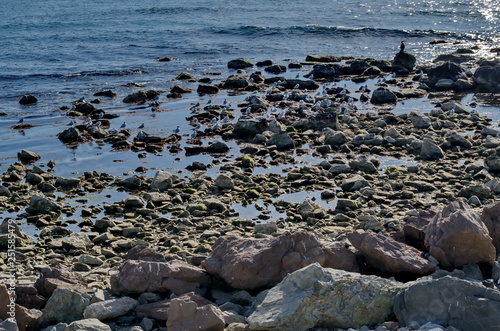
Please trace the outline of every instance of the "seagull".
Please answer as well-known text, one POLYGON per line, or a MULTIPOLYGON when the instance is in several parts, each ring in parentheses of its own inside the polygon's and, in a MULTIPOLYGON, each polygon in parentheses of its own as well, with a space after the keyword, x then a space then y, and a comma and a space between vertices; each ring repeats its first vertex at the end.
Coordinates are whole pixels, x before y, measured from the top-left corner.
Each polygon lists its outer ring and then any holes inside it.
POLYGON ((231 120, 230 119, 227 115, 222 119, 223 122, 227 122, 231 120))
POLYGON ((98 121, 92 126, 97 128, 100 127, 102 123, 99 121, 98 121))
POLYGON ((217 118, 215 117, 211 119, 213 120, 210 121, 210 124, 213 124, 217 122, 217 118))
POLYGON ((24 122, 24 118, 21 118, 18 122, 19 124, 24 122))
POLYGON ((196 138, 197 134, 197 133, 195 130, 191 135, 191 139, 192 139, 196 138))
POLYGON ((294 87, 294 89, 299 89, 300 85, 298 84, 297 83, 294 87))
POLYGON ((295 78, 299 78, 300 76, 300 74, 298 72, 295 78))
POLYGON ((66 125, 70 126, 74 126, 75 124, 76 123, 72 120, 66 125))
POLYGON ((108 131, 111 135, 114 135, 118 133, 118 130, 117 129, 113 127, 113 128, 108 131))
POLYGON ((227 99, 224 99, 223 105, 227 105, 227 99))
POLYGON ((143 123, 137 128, 140 129, 141 129, 145 127, 145 123, 143 123))
POLYGON ((201 124, 198 124, 197 126, 192 129, 196 130, 199 130, 201 128, 201 124))
POLYGON ((180 126, 178 125, 174 131, 175 134, 178 134, 180 131, 180 126))
POLYGON ((207 105, 209 105, 213 102, 212 101, 210 98, 207 103, 207 105))
POLYGON ((85 102, 85 98, 83 97, 81 97, 81 98, 76 101, 78 102, 85 102))
POLYGON ((194 125, 195 124, 199 122, 198 118, 194 117, 191 121, 194 125))
POLYGON ((193 106, 190 108, 196 108, 200 106, 200 102, 198 102, 193 106))
POLYGON ((246 116, 247 115, 250 114, 251 110, 251 107, 247 107, 245 111, 246 116))
POLYGON ((254 81, 253 77, 252 79, 251 77, 249 80, 249 83, 253 83, 254 81))
POLYGON ((127 124, 126 122, 122 122, 124 123, 119 127, 122 128, 126 128, 127 124))

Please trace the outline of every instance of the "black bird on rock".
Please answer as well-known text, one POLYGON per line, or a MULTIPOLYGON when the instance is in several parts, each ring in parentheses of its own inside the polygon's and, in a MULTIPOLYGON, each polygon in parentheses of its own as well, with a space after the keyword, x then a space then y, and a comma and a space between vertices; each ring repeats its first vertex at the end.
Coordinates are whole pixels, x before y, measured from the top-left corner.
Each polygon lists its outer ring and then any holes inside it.
POLYGON ((400 48, 400 52, 404 52, 405 46, 404 41, 401 41, 400 48))

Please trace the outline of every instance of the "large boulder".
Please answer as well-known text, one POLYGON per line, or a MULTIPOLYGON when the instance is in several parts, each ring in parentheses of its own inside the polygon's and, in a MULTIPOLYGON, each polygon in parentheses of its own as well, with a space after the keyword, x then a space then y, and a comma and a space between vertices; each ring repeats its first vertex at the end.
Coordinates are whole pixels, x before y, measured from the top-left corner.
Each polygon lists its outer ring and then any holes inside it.
POLYGON ((26 209, 27 212, 31 214, 43 214, 53 212, 58 212, 61 210, 61 206, 55 202, 46 197, 37 195, 33 195, 30 199, 29 205, 26 209))
POLYGON ((417 282, 400 292, 396 297, 394 303, 394 312, 399 322, 405 325, 416 322, 422 325, 430 321, 434 321, 442 325, 448 325, 460 330, 473 330, 477 331, 500 330, 500 291, 485 287, 480 283, 449 276, 442 278, 417 282))
POLYGON ((261 239, 244 238, 233 236, 223 236, 216 241, 208 258, 203 261, 202 265, 210 274, 222 279, 231 286, 238 289, 254 289, 271 286, 278 283, 289 273, 315 262, 324 263, 325 255, 317 238, 306 232, 291 233, 287 232, 278 237, 261 239))
POLYGON ((497 251, 500 251, 500 202, 494 202, 484 207, 482 213, 481 217, 481 221, 485 224, 489 232, 489 234, 497 251))
POLYGON ((242 58, 238 58, 240 59, 237 59, 229 61, 227 65, 229 69, 243 69, 253 67, 253 63, 248 60, 242 58))
POLYGON ((334 269, 323 268, 316 263, 296 271, 289 275, 279 284, 257 299, 256 309, 248 318, 250 329, 255 330, 307 330, 316 326, 324 328, 359 328, 364 325, 374 325, 383 322, 392 315, 394 297, 401 288, 402 284, 394 281, 374 276, 367 276, 334 269))
POLYGON ((480 87, 481 91, 486 92, 500 92, 500 66, 493 66, 495 67, 487 66, 482 66, 477 69, 474 73, 473 78, 475 83, 480 87))
POLYGON ((42 311, 42 316, 40 322, 42 326, 46 326, 61 322, 70 323, 74 321, 81 320, 83 317, 83 313, 85 309, 89 304, 90 300, 90 295, 71 290, 61 288, 57 288, 52 294, 47 302, 45 307, 42 311))
POLYGON ((157 97, 162 93, 158 91, 151 90, 143 91, 145 90, 141 90, 136 92, 135 92, 125 97, 123 100, 124 103, 132 103, 145 102, 149 100, 155 99, 157 97))
POLYGON ((238 75, 232 75, 228 77, 224 83, 224 88, 244 88, 248 86, 249 84, 247 80, 244 76, 238 75))
POLYGON ((431 140, 427 138, 425 138, 422 144, 420 152, 420 158, 423 160, 437 160, 442 158, 445 156, 443 150, 431 140))
POLYGON ((493 264, 497 255, 487 228, 478 215, 472 211, 466 203, 461 201, 455 201, 438 211, 436 215, 432 218, 426 229, 425 244, 431 255, 437 259, 442 267, 447 268, 457 268, 469 263, 486 263, 493 264))
POLYGON ((316 79, 319 78, 331 78, 336 76, 336 73, 334 67, 330 65, 326 64, 317 64, 319 65, 314 65, 313 69, 310 74, 316 79))
MULTIPOLYGON (((27 308, 16 303, 17 299, 16 295, 9 293, 14 287, 9 286, 9 287, 5 284, 0 284, 0 319, 6 320, 15 319, 17 324, 17 329, 21 331, 25 331, 38 330, 39 324, 39 320, 40 316, 36 314, 36 310, 31 310, 27 308)), ((15 323, 11 326, 15 329, 16 325, 15 323)), ((3 330, 1 324, 0 326, 0 330, 3 330)))
POLYGON ((370 101, 373 104, 385 104, 389 103, 393 104, 397 102, 398 99, 395 93, 386 88, 380 87, 373 91, 370 101))
POLYGON ((416 63, 416 58, 414 55, 401 51, 396 54, 393 60, 393 70, 398 73, 408 73, 412 71, 416 63))
POLYGON ((310 129, 316 131, 321 131, 326 128, 334 129, 332 130, 337 131, 340 129, 337 113, 333 112, 327 112, 323 113, 319 113, 315 114, 308 118, 300 120, 292 124, 294 127, 301 128, 304 130, 308 130, 310 129))
POLYGON ((360 265, 358 261, 358 255, 345 246, 337 245, 333 245, 322 248, 325 254, 325 262, 322 266, 326 268, 331 268, 341 270, 360 273, 361 272, 360 265))
POLYGON ((266 119, 260 118, 240 117, 235 125, 234 129, 234 133, 240 136, 255 136, 255 135, 263 132, 267 129, 269 125, 266 119))
POLYGON ((461 78, 466 78, 466 74, 463 68, 459 64, 451 62, 441 62, 436 65, 428 69, 427 73, 428 79, 428 83, 433 86, 442 79, 449 79, 454 82, 461 78))
POLYGON ((365 258, 367 265, 385 275, 406 277, 411 276, 420 276, 434 272, 438 267, 421 256, 423 253, 408 245, 398 242, 387 236, 370 232, 357 231, 348 234, 347 237, 353 245, 365 258))
MULTIPOLYGON (((65 331, 112 331, 111 327, 103 323, 96 319, 90 318, 92 319, 84 319, 72 322, 63 330, 65 331)), ((52 331, 52 329, 49 330, 52 331)))
POLYGON ((114 293, 127 294, 140 294, 144 292, 153 292, 164 293, 171 291, 178 295, 197 290, 202 286, 207 286, 211 280, 209 275, 203 270, 179 260, 174 260, 167 262, 154 262, 148 261, 128 260, 120 267, 119 272, 111 277, 111 289, 114 293))
POLYGON ((57 262, 48 267, 42 268, 40 277, 37 280, 34 285, 38 292, 45 297, 49 298, 55 290, 55 289, 60 288, 83 292, 88 291, 88 287, 84 278, 78 273, 70 271, 57 262))
POLYGON ((295 147, 293 139, 290 136, 287 132, 282 132, 284 133, 277 133, 273 134, 269 140, 267 141, 267 145, 270 146, 275 146, 279 150, 287 150, 292 149, 295 147))
POLYGON ((40 159, 41 157, 40 155, 34 152, 27 150, 24 149, 19 152, 18 152, 17 156, 20 161, 24 163, 28 163, 36 161, 40 159))
POLYGON ((171 188, 175 182, 178 178, 179 177, 169 172, 161 170, 159 170, 155 175, 151 184, 151 190, 154 191, 166 191, 171 188))
POLYGON ((181 296, 170 301, 170 306, 168 310, 168 314, 167 327, 169 331, 200 330, 223 331, 225 327, 225 322, 223 314, 219 307, 211 303, 209 304, 199 304, 188 296, 181 296))
POLYGON ((409 115, 409 117, 414 127, 418 129, 426 129, 430 127, 431 125, 431 119, 427 116, 417 111, 412 111, 409 115))

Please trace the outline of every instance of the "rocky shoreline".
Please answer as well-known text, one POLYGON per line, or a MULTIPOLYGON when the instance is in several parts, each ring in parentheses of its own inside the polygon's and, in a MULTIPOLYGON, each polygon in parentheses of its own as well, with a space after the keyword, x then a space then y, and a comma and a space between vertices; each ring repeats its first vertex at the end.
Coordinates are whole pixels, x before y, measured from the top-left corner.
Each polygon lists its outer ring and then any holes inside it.
MULTIPOLYGON (((66 111, 76 122, 56 137, 69 147, 92 142, 135 152, 140 159, 159 153, 213 156, 211 165, 195 160, 188 168, 194 175, 185 179, 170 171, 160 170, 147 177, 145 167, 133 168, 125 178, 90 170, 75 178, 56 176, 57 162, 39 163, 44 157, 25 149, 1 176, 0 207, 16 215, 18 224, 26 222, 39 228, 36 241, 16 226, 16 268, 8 267, 9 218, 0 225, 0 276, 7 284, 11 271, 16 273, 16 325, 7 320, 8 286, 0 286, 0 328, 11 330, 330 330, 355 328, 361 330, 500 330, 500 265, 497 252, 500 248, 500 204, 495 201, 500 191, 500 130, 473 109, 478 103, 495 104, 500 88, 500 62, 474 58, 473 50, 461 49, 455 53, 439 56, 433 64, 417 66, 413 55, 400 51, 392 61, 311 55, 302 63, 276 64, 269 60, 254 64, 241 58, 227 63, 233 74, 216 84, 208 78, 198 79, 188 72, 177 75, 178 84, 168 91, 140 90, 124 97, 123 102, 149 108, 153 113, 163 111, 160 96, 175 99, 193 93, 208 95, 223 93, 240 98, 238 102, 194 104, 185 113, 193 134, 151 134, 144 130, 134 134, 125 124, 119 129, 110 128, 110 121, 119 115, 98 108, 99 102, 76 101, 66 111), (396 103, 426 99, 436 105, 428 114, 414 110, 398 116, 390 112, 396 103), (111 189, 126 198, 94 204, 86 194, 111 189), (287 201, 286 194, 315 191, 321 197, 295 202, 287 201), (259 215, 254 220, 235 210, 235 205, 254 206, 259 215), (71 217, 79 210, 78 232, 70 230, 60 216, 71 217), (381 158, 414 160, 412 164, 382 165, 381 158), (289 168, 283 174, 272 170, 294 165, 305 154, 312 162, 289 168), (288 78, 283 74, 295 70, 308 71, 304 77, 288 78), (220 164, 220 173, 214 179, 204 171, 220 164), (461 105, 460 100, 474 92, 472 103, 461 105), (350 91, 344 81, 355 82, 359 88, 350 91), (234 143, 240 151, 234 155, 234 143)), ((115 91, 97 91, 95 97, 117 98, 115 91)), ((20 103, 37 103, 35 96, 24 96, 20 103)), ((19 122, 12 129, 29 129, 19 122)))

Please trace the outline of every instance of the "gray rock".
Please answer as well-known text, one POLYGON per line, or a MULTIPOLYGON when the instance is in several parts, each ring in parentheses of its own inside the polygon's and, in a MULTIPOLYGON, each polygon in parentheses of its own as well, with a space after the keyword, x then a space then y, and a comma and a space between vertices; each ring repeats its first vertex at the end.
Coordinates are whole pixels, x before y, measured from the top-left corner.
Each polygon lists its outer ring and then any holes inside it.
POLYGON ((483 66, 475 70, 473 78, 475 83, 479 85, 484 92, 496 92, 500 91, 500 67, 497 66, 493 67, 487 66, 483 66))
POLYGON ((0 196, 7 196, 7 197, 11 195, 11 194, 10 190, 6 187, 2 185, 0 185, 0 196))
POLYGON ((335 76, 336 74, 335 70, 332 65, 324 64, 317 64, 319 65, 314 65, 313 69, 310 74, 312 74, 314 78, 331 78, 335 76))
POLYGON ((58 204, 49 199, 42 196, 36 195, 35 195, 30 198, 29 207, 25 210, 29 213, 34 214, 41 213, 58 212, 61 210, 61 206, 58 204))
POLYGON ((333 147, 342 145, 348 141, 348 139, 344 132, 340 131, 338 131, 328 130, 325 135, 325 144, 329 145, 333 147))
POLYGON ((68 324, 66 323, 58 323, 58 324, 47 327, 48 328, 41 329, 41 331, 65 331, 68 324))
POLYGON ((343 191, 357 191, 364 187, 370 187, 370 185, 366 179, 359 175, 356 175, 350 178, 343 179, 342 182, 341 186, 343 191))
POLYGON ((239 59, 237 59, 229 61, 227 65, 229 69, 243 69, 253 67, 253 63, 248 60, 241 58, 239 59))
POLYGON ((55 182, 55 186, 57 187, 61 187, 63 189, 69 189, 77 187, 80 183, 81 182, 79 178, 68 178, 58 177, 55 182))
POLYGON ((220 189, 234 189, 234 183, 231 177, 224 175, 219 175, 215 180, 215 185, 220 189))
POLYGON ((400 292, 396 297, 394 303, 394 311, 398 320, 408 326, 413 320, 421 325, 431 320, 443 325, 449 325, 461 330, 500 330, 500 291, 487 288, 478 283, 447 276, 439 279, 417 282, 400 292))
POLYGON ((466 76, 465 72, 462 67, 458 64, 450 62, 441 62, 436 65, 428 69, 427 73, 428 79, 428 83, 433 86, 441 79, 449 79, 455 81, 460 78, 464 78, 466 76))
POLYGON ((447 133, 447 137, 448 141, 451 145, 452 146, 459 146, 468 149, 472 148, 472 143, 464 137, 460 135, 456 132, 455 131, 451 131, 447 133))
POLYGON ((352 169, 351 168, 348 164, 334 164, 329 168, 329 172, 335 175, 342 173, 347 173, 351 172, 352 169))
POLYGON ((232 75, 228 77, 224 83, 224 88, 244 88, 248 86, 249 84, 245 77, 244 76, 236 75, 232 75))
POLYGON ((423 114, 417 111, 412 111, 409 115, 410 120, 411 120, 414 127, 418 129, 426 129, 430 127, 431 123, 431 119, 423 114))
POLYGON ((145 203, 143 199, 141 197, 137 196, 130 196, 123 200, 123 201, 125 208, 135 209, 144 207, 145 203))
POLYGON ((416 58, 414 55, 401 51, 396 54, 393 60, 393 65, 394 71, 398 72, 403 71, 408 73, 412 71, 414 67, 416 62, 416 58))
POLYGON ((348 163, 353 170, 357 170, 368 173, 377 173, 377 167, 364 156, 360 156, 348 163))
POLYGON ((87 294, 83 294, 76 291, 60 288, 56 288, 48 300, 45 307, 42 311, 42 316, 40 322, 41 326, 47 326, 52 324, 61 322, 70 323, 82 319, 84 310, 89 304, 90 298, 87 294))
POLYGON ((83 233, 71 233, 70 236, 62 240, 62 247, 65 249, 69 250, 74 249, 87 250, 92 244, 92 243, 87 234, 83 233))
POLYGON ((285 150, 292 149, 295 147, 294 142, 291 138, 287 132, 282 132, 284 133, 273 134, 269 140, 267 141, 267 145, 270 146, 275 146, 280 150, 285 150))
POLYGON ((34 152, 27 150, 21 150, 21 152, 18 152, 17 156, 20 161, 24 163, 27 163, 36 161, 40 159, 41 157, 40 155, 34 152))
POLYGON ((420 154, 420 158, 424 160, 436 160, 440 159, 444 157, 444 153, 443 150, 432 141, 430 139, 424 138, 421 149, 420 154))
POLYGON ((178 177, 170 172, 159 170, 155 175, 151 184, 151 190, 154 191, 165 191, 171 188, 176 180, 178 179, 178 177))
POLYGON ((126 296, 120 298, 108 300, 91 304, 84 310, 83 315, 86 318, 94 318, 100 320, 105 320, 115 318, 126 314, 137 306, 140 303, 136 300, 126 296))
POLYGON ((267 130, 268 126, 267 119, 261 118, 240 117, 234 127, 234 133, 243 136, 254 136, 267 130))
POLYGON ((96 319, 82 319, 84 320, 79 320, 72 323, 68 325, 64 331, 112 331, 111 327, 103 323, 96 319))
POLYGON ((455 82, 454 80, 445 78, 441 78, 443 79, 439 79, 435 84, 435 87, 437 90, 446 91, 453 89, 455 82))
POLYGON ((16 322, 13 321, 9 319, 7 319, 5 320, 0 322, 0 330, 5 331, 19 331, 19 329, 16 323, 16 322))
POLYGON ((364 325, 372 325, 383 322, 392 314, 392 310, 394 297, 403 285, 397 282, 373 276, 367 276, 334 269, 323 268, 316 263, 291 273, 279 284, 257 298, 255 311, 248 318, 249 327, 253 330, 307 330, 316 326, 327 328, 358 328, 364 325))

